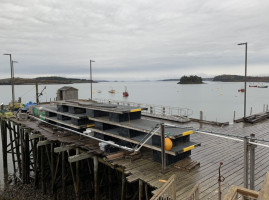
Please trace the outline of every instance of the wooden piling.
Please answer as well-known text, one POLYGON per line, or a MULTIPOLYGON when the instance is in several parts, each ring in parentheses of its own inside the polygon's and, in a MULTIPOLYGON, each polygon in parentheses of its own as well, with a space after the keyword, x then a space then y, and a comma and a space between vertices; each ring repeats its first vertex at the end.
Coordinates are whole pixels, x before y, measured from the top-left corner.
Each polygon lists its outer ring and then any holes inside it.
POLYGON ((13 133, 10 120, 8 122, 9 135, 10 139, 10 144, 12 159, 13 166, 13 170, 14 180, 16 180, 16 174, 15 176, 16 171, 15 156, 13 142, 14 142, 12 134, 13 133))
POLYGON ((45 154, 44 150, 44 146, 40 146, 41 151, 40 155, 41 153, 41 189, 43 194, 47 193, 46 192, 45 176, 45 170, 44 172, 45 168, 44 170, 45 166, 45 157, 44 153, 45 154))
POLYGON ((29 140, 29 134, 30 130, 29 129, 25 129, 24 135, 24 139, 25 153, 24 151, 25 157, 24 155, 25 159, 25 183, 28 184, 30 183, 30 155, 29 140))
POLYGON ((95 196, 94 194, 94 199, 97 200, 99 199, 99 191, 98 186, 99 188, 98 181, 98 160, 97 156, 95 156, 93 157, 94 169, 94 192, 95 196))
POLYGON ((61 154, 62 154, 62 178, 61 176, 62 180, 62 199, 65 200, 67 199, 66 190, 66 179, 65 181, 66 174, 65 159, 65 153, 63 150, 61 154))
POLYGON ((122 174, 122 178, 121 193, 121 200, 125 200, 126 190, 126 180, 125 175, 123 170, 122 174))
POLYGON ((6 121, 2 119, 1 120, 1 130, 2 146, 3 163, 4 179, 4 185, 5 189, 7 187, 8 177, 8 170, 7 153, 7 136, 6 121))
POLYGON ((143 198, 143 181, 139 179, 139 200, 142 200, 143 198))

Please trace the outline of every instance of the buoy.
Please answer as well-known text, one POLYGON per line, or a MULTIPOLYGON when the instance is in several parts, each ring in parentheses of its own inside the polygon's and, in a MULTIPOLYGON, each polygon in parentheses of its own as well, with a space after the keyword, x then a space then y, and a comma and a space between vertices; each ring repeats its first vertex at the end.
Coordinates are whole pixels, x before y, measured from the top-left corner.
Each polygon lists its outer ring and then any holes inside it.
POLYGON ((165 150, 170 151, 172 149, 173 145, 172 140, 169 138, 165 138, 165 150))

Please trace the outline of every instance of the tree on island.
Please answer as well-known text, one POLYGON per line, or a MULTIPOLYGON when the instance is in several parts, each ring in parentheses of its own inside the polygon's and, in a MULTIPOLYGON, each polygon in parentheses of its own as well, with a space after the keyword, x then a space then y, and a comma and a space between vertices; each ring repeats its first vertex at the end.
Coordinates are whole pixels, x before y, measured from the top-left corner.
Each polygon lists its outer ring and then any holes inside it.
POLYGON ((202 83, 202 79, 201 77, 194 75, 196 76, 182 76, 180 80, 181 81, 177 83, 179 84, 202 84, 203 82, 202 83))

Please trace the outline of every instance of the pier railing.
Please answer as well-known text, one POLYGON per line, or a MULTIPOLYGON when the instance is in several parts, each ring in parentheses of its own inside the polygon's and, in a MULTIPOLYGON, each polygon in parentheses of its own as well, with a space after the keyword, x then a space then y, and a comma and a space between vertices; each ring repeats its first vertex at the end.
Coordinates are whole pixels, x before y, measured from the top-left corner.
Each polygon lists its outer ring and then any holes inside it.
POLYGON ((193 188, 189 193, 186 199, 184 200, 199 200, 199 184, 196 184, 193 188))
POLYGON ((144 113, 145 113, 153 115, 175 116, 176 117, 188 117, 193 114, 193 110, 187 108, 183 108, 167 106, 158 105, 150 104, 145 104, 132 102, 122 101, 111 100, 103 99, 93 99, 100 103, 104 103, 120 105, 126 105, 135 107, 139 107, 146 108, 141 111, 144 113))
POLYGON ((160 189, 158 189, 154 195, 150 200, 160 200, 165 199, 172 200, 176 200, 176 175, 172 175, 164 184, 160 189))

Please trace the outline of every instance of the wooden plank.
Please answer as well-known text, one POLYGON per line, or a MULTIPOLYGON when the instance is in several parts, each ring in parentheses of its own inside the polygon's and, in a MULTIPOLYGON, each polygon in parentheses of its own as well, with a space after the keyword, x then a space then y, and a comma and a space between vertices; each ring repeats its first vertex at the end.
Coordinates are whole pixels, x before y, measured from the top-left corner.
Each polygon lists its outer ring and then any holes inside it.
POLYGON ((81 160, 87 159, 93 157, 93 154, 86 153, 82 153, 77 155, 71 156, 68 157, 68 161, 71 163, 80 161, 81 160))
POLYGON ((62 146, 54 148, 54 152, 57 153, 63 152, 69 150, 73 149, 76 147, 71 145, 65 145, 67 146, 62 146))
POLYGON ((48 140, 42 140, 44 141, 39 141, 37 145, 38 147, 46 145, 53 143, 52 142, 48 140))
POLYGON ((31 134, 29 137, 30 141, 31 140, 42 137, 44 137, 40 134, 31 134))

